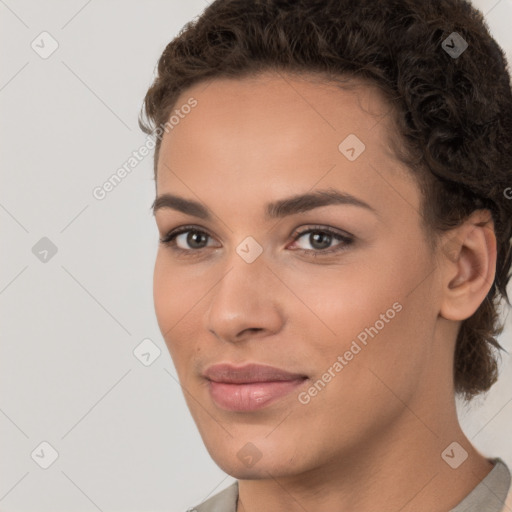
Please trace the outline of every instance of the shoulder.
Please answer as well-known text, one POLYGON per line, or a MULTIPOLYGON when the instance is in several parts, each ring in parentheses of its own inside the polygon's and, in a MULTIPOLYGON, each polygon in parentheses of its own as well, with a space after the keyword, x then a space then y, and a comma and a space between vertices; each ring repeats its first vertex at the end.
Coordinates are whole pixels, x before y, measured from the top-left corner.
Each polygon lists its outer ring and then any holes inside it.
POLYGON ((470 512, 474 511, 485 512, 503 512, 512 510, 511 476, 510 471, 506 463, 499 456, 488 460, 493 463, 494 467, 472 491, 454 508, 449 512, 470 512))
POLYGON ((494 473, 494 479, 492 482, 493 489, 499 500, 502 502, 503 506, 499 511, 507 511, 512 510, 512 488, 511 483, 512 479, 509 467, 507 465, 501 458, 498 457, 491 459, 495 462, 495 466, 491 473, 494 473))
POLYGON ((508 493, 505 499, 504 504, 502 511, 508 511, 512 510, 512 486, 508 488, 508 493))
POLYGON ((187 510, 187 512, 236 512, 236 508, 238 495, 238 481, 235 481, 229 486, 200 504, 187 510))

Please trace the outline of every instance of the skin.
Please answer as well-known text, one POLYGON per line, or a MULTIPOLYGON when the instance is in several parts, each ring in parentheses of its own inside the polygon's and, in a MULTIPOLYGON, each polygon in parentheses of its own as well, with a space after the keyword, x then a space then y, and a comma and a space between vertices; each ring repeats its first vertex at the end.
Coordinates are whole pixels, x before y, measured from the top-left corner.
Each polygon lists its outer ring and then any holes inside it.
MULTIPOLYGON (((193 96, 199 104, 162 139, 157 175, 157 195, 170 193, 201 202, 215 214, 211 222, 167 208, 156 210, 155 217, 161 238, 177 227, 190 224, 208 234, 199 250, 179 236, 180 247, 200 255, 183 256, 160 244, 154 271, 154 302, 158 323, 171 355, 191 413, 209 453, 222 470, 239 480, 238 511, 331 511, 336 510, 421 512, 448 511, 461 501, 492 469, 492 464, 473 447, 460 428, 455 407, 452 370, 455 341, 460 322, 471 315, 483 301, 495 276, 496 242, 489 211, 476 211, 464 224, 444 236, 438 250, 432 253, 420 221, 420 192, 411 172, 395 160, 386 140, 394 132, 388 105, 377 89, 363 83, 352 91, 291 75, 268 72, 252 78, 215 80, 190 87, 176 102, 177 108, 193 96), (201 372, 210 365, 222 362, 267 364, 309 376, 301 389, 256 412, 228 412, 213 403, 201 372), (265 220, 264 207, 268 201, 329 187, 355 195, 373 207, 377 213, 351 205, 329 205, 280 219, 265 220), (357 335, 375 323, 397 301, 403 307, 307 405, 298 401, 297 392, 307 390, 346 352, 357 335), (293 242, 294 231, 320 225, 354 235, 354 242, 335 254, 311 256, 321 251, 308 234, 293 242), (350 134, 355 134, 367 147, 355 161, 349 161, 337 147, 350 134), (250 235, 265 249, 250 265, 235 250, 250 235), (453 470, 440 455, 454 441, 468 453, 468 458, 453 470), (250 441, 262 457, 250 468, 236 454, 250 441)), ((328 249, 343 243, 334 237, 328 249)))

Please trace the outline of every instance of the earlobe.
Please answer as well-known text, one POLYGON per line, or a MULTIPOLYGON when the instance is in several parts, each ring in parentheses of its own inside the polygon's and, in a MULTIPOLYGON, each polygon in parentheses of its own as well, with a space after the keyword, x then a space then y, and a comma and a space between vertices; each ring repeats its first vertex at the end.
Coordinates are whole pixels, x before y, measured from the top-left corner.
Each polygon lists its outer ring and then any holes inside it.
POLYGON ((496 266, 496 240, 492 218, 487 210, 479 210, 474 212, 464 224, 447 233, 448 238, 440 250, 440 264, 442 268, 442 301, 440 314, 443 318, 456 321, 461 321, 467 319, 476 311, 487 295, 495 278, 496 266))

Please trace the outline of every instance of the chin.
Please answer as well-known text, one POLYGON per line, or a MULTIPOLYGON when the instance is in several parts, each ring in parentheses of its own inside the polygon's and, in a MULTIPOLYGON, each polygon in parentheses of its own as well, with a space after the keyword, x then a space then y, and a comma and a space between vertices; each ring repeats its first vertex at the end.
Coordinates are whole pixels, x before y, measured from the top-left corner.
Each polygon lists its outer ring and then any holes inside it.
POLYGON ((274 477, 276 476, 274 472, 270 470, 270 471, 263 468, 255 469, 257 468, 249 468, 241 467, 240 465, 236 467, 232 466, 226 467, 218 466, 226 473, 230 475, 230 476, 239 480, 261 480, 269 478, 269 474, 274 477))
POLYGON ((223 457, 222 461, 218 459, 214 459, 214 461, 224 472, 237 479, 244 480, 255 480, 286 477, 297 472, 293 470, 289 466, 285 468, 275 464, 272 460, 265 463, 261 460, 251 468, 247 467, 237 459, 228 461, 223 457))
POLYGON ((296 452, 293 450, 288 453, 287 451, 279 448, 279 444, 274 444, 262 439, 261 442, 255 441, 254 443, 248 442, 241 443, 237 441, 228 446, 222 446, 218 444, 211 448, 207 446, 207 449, 212 459, 224 472, 237 479, 267 479, 271 477, 286 477, 300 472, 302 468, 297 467, 296 452), (257 444, 261 449, 256 448, 257 444))

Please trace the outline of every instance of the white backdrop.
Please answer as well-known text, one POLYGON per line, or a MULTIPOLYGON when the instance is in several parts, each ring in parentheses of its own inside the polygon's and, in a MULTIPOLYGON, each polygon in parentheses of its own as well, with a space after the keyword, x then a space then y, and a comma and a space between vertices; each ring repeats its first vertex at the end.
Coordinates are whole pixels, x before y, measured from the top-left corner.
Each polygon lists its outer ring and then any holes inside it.
MULTIPOLYGON (((0 369, 0 510, 5 512, 116 511, 184 511, 234 481, 211 461, 185 404, 168 351, 158 329, 152 302, 152 273, 159 234, 149 208, 154 198, 151 153, 102 201, 93 197, 93 189, 103 184, 146 140, 136 124, 142 100, 151 81, 158 56, 182 26, 207 7, 206 0, 45 0, 0 0, 0 43, 3 57, 0 71, 1 161, 0 218, 4 243, 0 268, 1 343, 0 369), (148 367, 134 356, 133 350, 147 338, 162 354, 148 367)), ((512 358, 503 353, 500 380, 486 397, 478 399, 467 411, 457 404, 464 431, 477 448, 487 456, 501 456, 512 469, 512 358)), ((484 12, 491 31, 512 62, 512 0, 480 0, 474 3, 484 12)), ((500 343, 512 353, 512 321, 510 313, 500 343)))

